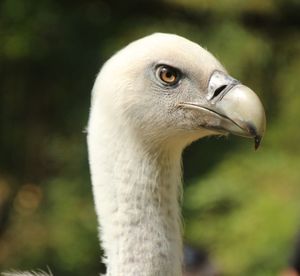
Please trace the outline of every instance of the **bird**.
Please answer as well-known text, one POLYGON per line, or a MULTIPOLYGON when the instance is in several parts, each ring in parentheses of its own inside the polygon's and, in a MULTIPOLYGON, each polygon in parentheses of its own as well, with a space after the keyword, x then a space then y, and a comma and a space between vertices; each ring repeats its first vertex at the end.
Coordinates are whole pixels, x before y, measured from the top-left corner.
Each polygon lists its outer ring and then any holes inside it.
MULTIPOLYGON (((220 136, 232 134, 253 139, 256 150, 259 146, 266 129, 266 115, 261 101, 254 91, 231 76, 217 59, 207 50, 196 43, 176 34, 154 33, 130 43, 105 62, 97 76, 92 91, 90 112, 87 129, 87 139, 89 162, 94 200, 101 246, 104 251, 103 261, 107 266, 106 276, 135 276, 181 276, 183 255, 182 244, 182 222, 180 205, 183 192, 182 177, 182 152, 190 143, 207 136, 220 136)), ((22 274, 6 273, 5 276, 35 274, 22 274)))

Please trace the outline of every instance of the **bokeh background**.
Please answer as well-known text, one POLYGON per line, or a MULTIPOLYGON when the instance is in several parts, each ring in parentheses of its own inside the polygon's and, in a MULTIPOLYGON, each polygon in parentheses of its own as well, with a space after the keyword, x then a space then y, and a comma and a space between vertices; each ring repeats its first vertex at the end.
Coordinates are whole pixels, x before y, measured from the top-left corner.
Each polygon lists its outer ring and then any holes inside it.
POLYGON ((23 270, 50 267, 54 275, 96 275, 105 270, 100 261, 101 248, 98 243, 96 220, 91 192, 84 130, 87 122, 91 90, 96 74, 103 62, 117 50, 133 40, 154 32, 172 32, 186 37, 209 49, 225 66, 233 76, 249 86, 259 94, 266 108, 268 123, 267 132, 260 149, 254 153, 252 141, 235 137, 202 139, 184 152, 185 188, 183 208, 185 223, 185 242, 208 250, 211 260, 223 275, 277 275, 288 263, 296 234, 300 227, 300 50, 300 3, 296 0, 256 0, 250 1, 228 0, 220 1, 198 0, 125 1, 93 0, 58 1, 50 0, 0 0, 0 270, 14 268, 23 270))

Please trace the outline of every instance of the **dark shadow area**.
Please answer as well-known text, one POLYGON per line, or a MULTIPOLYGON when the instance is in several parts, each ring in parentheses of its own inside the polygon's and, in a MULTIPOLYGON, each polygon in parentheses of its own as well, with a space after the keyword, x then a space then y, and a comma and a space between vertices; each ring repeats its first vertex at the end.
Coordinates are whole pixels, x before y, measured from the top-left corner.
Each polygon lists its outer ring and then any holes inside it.
MULTIPOLYGON (((183 156, 184 178, 185 184, 188 184, 192 180, 203 176, 210 171, 214 170, 214 166, 222 162, 223 158, 225 158, 226 154, 231 152, 235 150, 238 146, 240 142, 236 137, 231 136, 229 137, 208 137, 195 142, 187 148, 184 152, 183 156)), ((248 141, 250 145, 250 140, 248 141)))

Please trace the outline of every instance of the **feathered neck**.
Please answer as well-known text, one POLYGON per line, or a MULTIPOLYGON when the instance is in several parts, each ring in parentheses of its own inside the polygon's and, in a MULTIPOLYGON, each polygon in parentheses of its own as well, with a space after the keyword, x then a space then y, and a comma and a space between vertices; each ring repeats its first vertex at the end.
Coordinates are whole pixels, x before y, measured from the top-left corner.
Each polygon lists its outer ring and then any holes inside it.
POLYGON ((181 270, 182 248, 179 198, 181 194, 181 147, 164 147, 158 148, 144 141, 140 141, 131 133, 116 123, 112 125, 97 111, 92 109, 88 131, 89 156, 96 209, 99 221, 99 228, 102 246, 105 252, 104 261, 108 267, 107 275, 115 276, 120 275, 151 275, 174 276, 182 274, 181 270))

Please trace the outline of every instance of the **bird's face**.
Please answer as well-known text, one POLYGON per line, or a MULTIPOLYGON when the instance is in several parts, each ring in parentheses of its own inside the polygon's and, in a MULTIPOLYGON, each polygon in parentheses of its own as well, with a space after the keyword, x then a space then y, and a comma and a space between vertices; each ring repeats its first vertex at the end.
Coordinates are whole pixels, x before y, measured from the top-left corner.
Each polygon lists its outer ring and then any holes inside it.
POLYGON ((197 44, 178 36, 165 34, 154 34, 131 44, 115 55, 107 65, 108 69, 115 68, 114 72, 116 91, 119 100, 114 100, 114 104, 117 108, 115 112, 121 113, 134 129, 150 140, 155 140, 159 139, 163 141, 184 140, 188 143, 201 137, 214 134, 218 135, 232 133, 238 135, 255 139, 255 148, 258 146, 265 130, 265 115, 263 107, 259 99, 253 91, 230 76, 214 56, 197 44))

